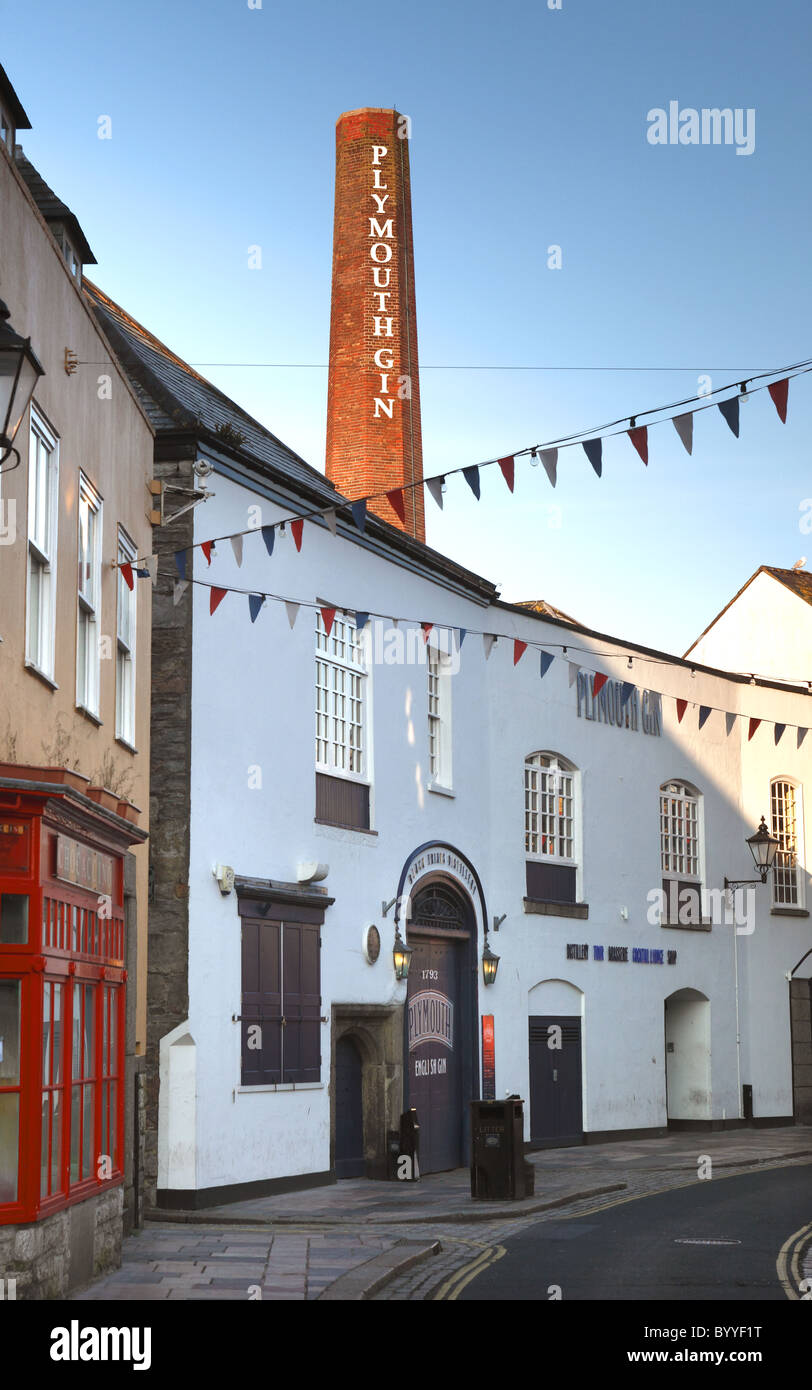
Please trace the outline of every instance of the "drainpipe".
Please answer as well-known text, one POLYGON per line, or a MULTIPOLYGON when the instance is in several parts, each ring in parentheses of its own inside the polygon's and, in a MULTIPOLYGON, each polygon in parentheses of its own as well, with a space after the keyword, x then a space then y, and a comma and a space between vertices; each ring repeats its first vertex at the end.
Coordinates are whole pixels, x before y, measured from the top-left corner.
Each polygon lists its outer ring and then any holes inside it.
POLYGON ((737 946, 738 932, 736 926, 735 907, 732 911, 733 927, 734 985, 735 1003, 737 1081, 737 1102, 739 1119, 743 1119, 743 1106, 741 1072, 741 1047, 739 986, 738 967, 738 950, 737 946))

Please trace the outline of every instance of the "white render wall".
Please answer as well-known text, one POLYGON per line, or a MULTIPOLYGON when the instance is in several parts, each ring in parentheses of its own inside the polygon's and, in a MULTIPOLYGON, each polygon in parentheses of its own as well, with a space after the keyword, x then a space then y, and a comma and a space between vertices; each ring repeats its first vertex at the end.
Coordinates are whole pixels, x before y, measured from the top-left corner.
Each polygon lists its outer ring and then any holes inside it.
MULTIPOLYGON (((584 1128, 589 1132, 665 1125, 664 998, 677 990, 695 990, 709 999, 711 1022, 711 1116, 718 1120, 739 1116, 740 1082, 753 1082, 756 1116, 792 1114, 786 972, 812 943, 809 919, 769 916, 769 888, 757 888, 758 919, 751 937, 716 924, 710 933, 663 928, 647 923, 647 893, 659 887, 659 784, 676 777, 694 783, 704 795, 705 885, 719 889, 725 876, 752 877, 745 838, 769 812, 769 777, 788 770, 809 785, 812 735, 798 754, 793 730, 775 750, 772 726, 762 726, 749 746, 744 720, 726 738, 723 715, 713 714, 700 735, 694 706, 678 726, 673 699, 664 698, 662 738, 579 718, 565 660, 557 660, 541 682, 538 652, 530 648, 514 670, 512 642, 499 640, 486 664, 481 637, 468 635, 453 686, 453 798, 428 791, 426 666, 375 665, 371 674, 372 835, 314 824, 314 611, 302 609, 292 632, 283 604, 268 603, 252 626, 246 598, 229 594, 211 617, 208 589, 193 585, 181 601, 195 603, 192 697, 189 1032, 196 1047, 196 1183, 201 1188, 323 1171, 329 1167, 329 1024, 322 1025, 322 1083, 307 1087, 240 1091, 240 927, 235 894, 222 896, 211 871, 215 863, 231 865, 238 875, 295 882, 299 860, 329 862, 328 893, 335 899, 322 927, 322 1013, 329 1019, 333 1003, 389 1003, 406 998, 391 966, 392 916, 381 918, 381 901, 394 897, 404 862, 429 839, 452 843, 479 871, 489 915, 508 914, 490 943, 501 959, 497 983, 485 992, 480 979, 478 1012, 495 1014, 496 1096, 515 1091, 528 1099, 528 1013, 583 1011, 584 1128), (589 921, 524 914, 523 759, 544 748, 561 753, 581 770, 584 857, 582 900, 589 904, 589 921), (629 946, 629 963, 566 960, 569 942, 629 946), (632 963, 633 946, 678 951, 676 966, 632 963), (382 955, 371 968, 362 954, 362 931, 373 922, 382 932, 382 955), (737 1060, 733 943, 738 951, 742 1047, 737 1060)), ((300 598, 543 641, 557 657, 568 629, 466 599, 307 521, 301 553, 279 533, 270 559, 259 534, 245 538, 242 569, 222 541, 209 569, 196 551, 195 577, 300 598)), ((622 643, 592 642, 602 655, 589 658, 590 639, 573 632, 569 657, 668 695, 790 722, 812 723, 808 697, 735 683, 635 655, 630 673, 622 643)), ((196 540, 243 529, 258 501, 266 524, 288 514, 220 475, 215 499, 196 511, 196 540)))
POLYGON ((734 672, 753 673, 760 677, 799 684, 808 679, 812 660, 812 607, 773 576, 763 572, 757 575, 736 600, 698 641, 689 654, 689 659, 734 672))

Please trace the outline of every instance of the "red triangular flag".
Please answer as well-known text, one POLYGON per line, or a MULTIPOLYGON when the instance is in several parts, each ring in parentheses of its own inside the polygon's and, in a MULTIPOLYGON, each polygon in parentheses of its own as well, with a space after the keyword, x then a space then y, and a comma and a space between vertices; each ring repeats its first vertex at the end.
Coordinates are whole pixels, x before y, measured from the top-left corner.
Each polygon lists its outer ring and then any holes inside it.
POLYGON ((422 622, 421 626, 423 633, 424 638, 424 642, 427 643, 429 635, 433 627, 433 623, 422 622))
POLYGON ((648 455, 647 426, 630 428, 627 432, 631 441, 641 458, 644 464, 648 465, 648 455))
POLYGON ((320 610, 328 638, 329 638, 337 610, 335 607, 321 607, 320 610))
POLYGON ((297 552, 301 550, 303 527, 303 519, 297 519, 290 522, 290 527, 296 547, 297 552))
POLYGON ((207 541, 202 543, 201 544, 201 548, 206 558, 209 565, 211 564, 211 554, 213 545, 213 541, 207 541))
POLYGON ((500 468, 510 491, 513 492, 514 488, 514 456, 509 456, 498 460, 500 468))
POLYGON ((121 573, 129 589, 133 591, 134 583, 133 566, 129 563, 122 563, 120 566, 121 573))
POLYGON ((210 615, 213 614, 226 595, 229 590, 213 586, 210 591, 210 615))
POLYGON ((687 708, 688 701, 685 699, 676 698, 676 702, 678 722, 681 723, 687 708))
POLYGON ((754 718, 750 717, 749 723, 748 742, 752 739, 760 724, 762 722, 760 718, 754 718))
POLYGON ((778 382, 769 385, 768 389, 780 419, 784 424, 786 421, 788 394, 788 377, 778 382))
POLYGON ((527 643, 518 639, 514 639, 514 653, 513 662, 514 666, 518 663, 527 647, 527 643))
POLYGON ((608 676, 603 673, 595 673, 593 680, 593 695, 597 696, 608 680, 608 676))
POLYGON ((398 516, 402 524, 406 525, 404 492, 400 487, 386 492, 386 496, 395 512, 398 516))

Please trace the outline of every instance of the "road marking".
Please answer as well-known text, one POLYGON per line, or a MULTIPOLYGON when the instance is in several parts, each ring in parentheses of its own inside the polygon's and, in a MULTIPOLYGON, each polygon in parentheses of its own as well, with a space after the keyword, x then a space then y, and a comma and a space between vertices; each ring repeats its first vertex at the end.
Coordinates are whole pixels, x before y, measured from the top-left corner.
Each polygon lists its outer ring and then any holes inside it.
POLYGON ((801 1280, 800 1258, 812 1231, 812 1222, 801 1228, 790 1236, 781 1248, 776 1263, 778 1276, 788 1299, 800 1302, 800 1294, 798 1290, 801 1280))
POLYGON ((486 1247, 477 1258, 458 1270, 447 1280, 440 1287, 433 1296, 433 1301, 454 1301, 465 1286, 486 1268, 493 1264, 507 1253, 504 1246, 499 1245, 494 1247, 486 1247))
POLYGON ((690 1245, 711 1246, 736 1246, 741 1244, 741 1240, 729 1238, 675 1238, 674 1243, 690 1245))

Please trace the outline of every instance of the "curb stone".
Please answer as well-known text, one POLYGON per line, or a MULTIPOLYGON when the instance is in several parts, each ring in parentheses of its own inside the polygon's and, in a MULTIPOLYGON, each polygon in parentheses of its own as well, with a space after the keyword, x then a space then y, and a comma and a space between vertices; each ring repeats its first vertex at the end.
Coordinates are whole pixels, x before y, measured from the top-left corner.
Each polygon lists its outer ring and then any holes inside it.
POLYGON ((391 1281, 430 1257, 440 1254, 443 1248, 439 1240, 425 1243, 400 1240, 395 1247, 376 1256, 355 1269, 341 1276, 323 1290, 315 1301, 357 1301, 369 1299, 391 1281))

